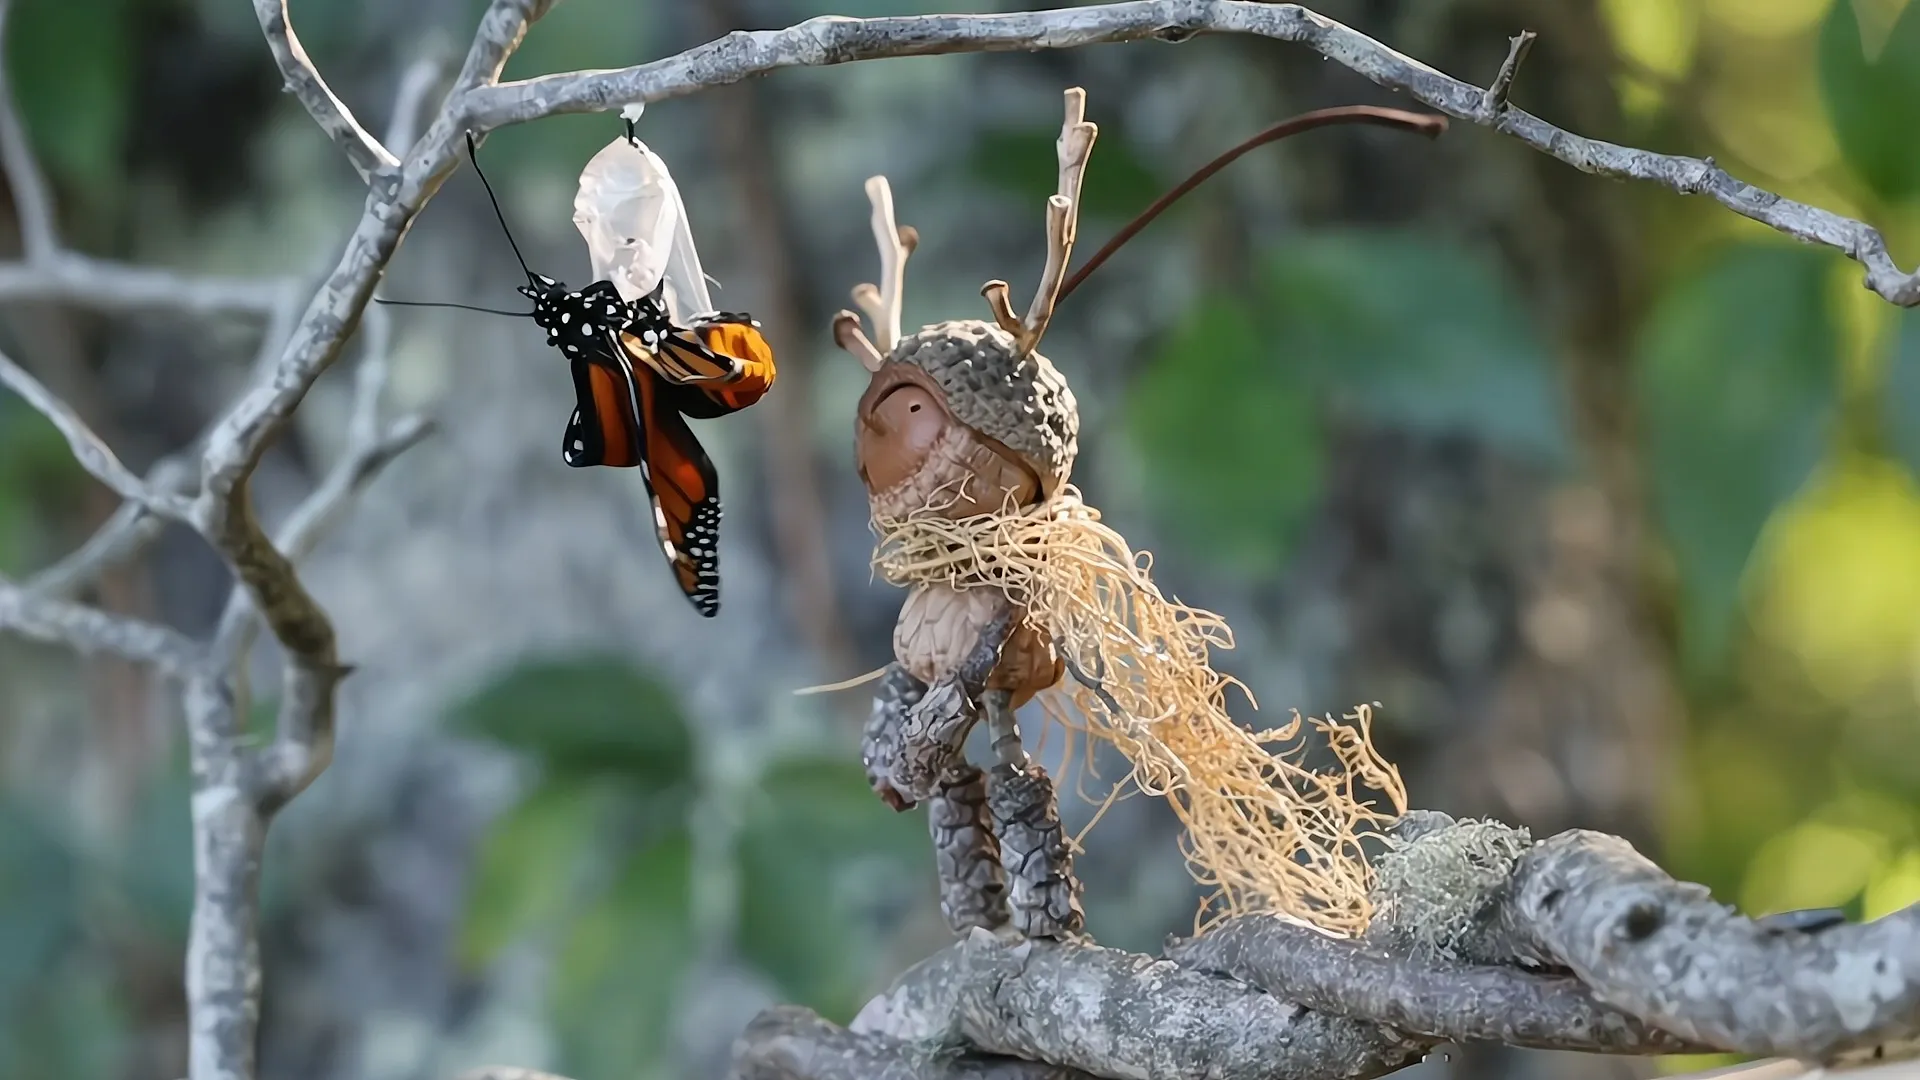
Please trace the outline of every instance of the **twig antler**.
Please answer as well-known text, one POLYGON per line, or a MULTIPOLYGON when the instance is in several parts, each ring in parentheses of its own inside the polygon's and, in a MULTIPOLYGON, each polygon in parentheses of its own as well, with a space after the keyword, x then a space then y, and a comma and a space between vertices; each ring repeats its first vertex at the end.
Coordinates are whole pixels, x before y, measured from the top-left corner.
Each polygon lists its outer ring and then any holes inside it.
POLYGON ((1041 279, 1024 320, 1015 316, 1009 298, 1009 283, 997 279, 986 283, 981 289, 999 326, 1015 337, 1019 351, 1023 354, 1034 350, 1051 320, 1056 298, 1066 273, 1076 235, 1082 177, 1098 130, 1096 125, 1085 120, 1085 89, 1075 86, 1064 91, 1065 117, 1056 147, 1059 165, 1058 191, 1047 200, 1048 253, 1041 279))
POLYGON ((851 297, 873 323, 875 339, 869 339, 860 327, 858 315, 846 310, 837 313, 833 322, 835 340, 842 348, 855 355, 870 372, 877 369, 902 336, 902 311, 905 263, 919 242, 916 229, 897 225, 889 182, 882 174, 867 180, 865 187, 872 208, 871 223, 881 262, 881 284, 864 283, 854 286, 851 297))

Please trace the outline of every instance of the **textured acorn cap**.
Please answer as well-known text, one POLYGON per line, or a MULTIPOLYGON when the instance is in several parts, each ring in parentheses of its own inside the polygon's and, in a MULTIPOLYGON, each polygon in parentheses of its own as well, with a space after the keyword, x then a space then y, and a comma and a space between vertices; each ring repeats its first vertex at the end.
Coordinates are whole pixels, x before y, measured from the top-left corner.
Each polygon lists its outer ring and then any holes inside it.
POLYGON ((991 323, 978 320, 956 320, 930 325, 899 340, 886 360, 915 365, 930 374, 943 392, 949 412, 963 424, 995 440, 1019 455, 1040 477, 1049 496, 1068 480, 1077 451, 1078 405, 1063 375, 1037 351, 1020 357, 1013 336, 991 323))

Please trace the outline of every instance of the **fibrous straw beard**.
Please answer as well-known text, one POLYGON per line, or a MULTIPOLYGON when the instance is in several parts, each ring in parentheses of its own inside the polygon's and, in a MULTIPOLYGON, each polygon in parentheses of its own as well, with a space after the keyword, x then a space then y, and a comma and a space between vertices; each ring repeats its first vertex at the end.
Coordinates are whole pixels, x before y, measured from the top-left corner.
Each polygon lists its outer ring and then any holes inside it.
POLYGON ((1233 914, 1280 911, 1337 933, 1356 934, 1367 926, 1371 874, 1362 841, 1405 812, 1406 798, 1396 769, 1371 747, 1367 707, 1348 714, 1350 723, 1294 718, 1281 728, 1257 731, 1242 727, 1227 713, 1226 694, 1230 685, 1253 699, 1244 686, 1211 668, 1210 650, 1233 648, 1233 633, 1221 616, 1165 597, 1150 578, 1150 554, 1138 553, 1068 486, 1037 506, 948 520, 932 505, 901 518, 875 518, 874 569, 894 585, 999 589, 1058 650, 1070 674, 1040 699, 1051 717, 1116 747, 1133 766, 1129 779, 1144 792, 1166 798, 1185 829, 1183 847, 1195 879, 1216 891, 1200 909, 1199 928, 1233 914), (1338 768, 1324 772, 1304 765, 1307 727, 1323 738, 1338 768), (1376 810, 1365 790, 1384 796, 1392 810, 1376 810))

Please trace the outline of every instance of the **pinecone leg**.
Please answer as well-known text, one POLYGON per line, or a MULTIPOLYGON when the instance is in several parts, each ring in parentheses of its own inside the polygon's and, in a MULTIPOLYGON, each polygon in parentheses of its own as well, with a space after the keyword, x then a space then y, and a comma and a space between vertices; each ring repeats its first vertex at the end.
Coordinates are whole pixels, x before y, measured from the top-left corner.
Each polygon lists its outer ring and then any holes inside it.
POLYGON ((899 728, 900 736, 890 771, 891 786, 914 801, 930 797, 948 766, 964 761, 963 749, 966 738, 980 718, 980 700, 1012 628, 1012 614, 1009 609, 984 628, 975 647, 958 670, 929 686, 919 701, 905 711, 899 728))
POLYGON ((1071 938, 1081 934, 1085 917, 1079 900, 1080 886, 1072 871, 1071 856, 1064 834, 1053 784, 1043 767, 1029 759, 1020 743, 1017 725, 1007 693, 996 691, 984 695, 984 704, 998 762, 988 778, 987 802, 998 838, 1001 864, 1006 876, 1008 903, 1013 929, 1027 938, 1071 938))
POLYGON ((940 884, 942 912, 951 930, 961 935, 975 927, 995 931, 1009 920, 999 846, 992 831, 988 810, 985 776, 979 768, 964 762, 947 769, 927 807, 940 884))
POLYGON ((911 809, 915 803, 893 786, 890 780, 893 765, 899 754, 902 724, 906 713, 920 702, 926 691, 926 686, 896 662, 888 666, 876 689, 862 741, 862 758, 868 780, 876 794, 897 812, 911 809))

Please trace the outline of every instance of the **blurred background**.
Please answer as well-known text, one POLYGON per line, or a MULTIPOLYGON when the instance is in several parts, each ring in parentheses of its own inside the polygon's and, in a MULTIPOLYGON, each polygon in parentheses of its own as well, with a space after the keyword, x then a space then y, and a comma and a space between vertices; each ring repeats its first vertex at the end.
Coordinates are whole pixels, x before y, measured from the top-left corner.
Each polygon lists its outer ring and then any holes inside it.
MULTIPOLYGON (((1862 290, 1858 267, 1694 199, 1589 177, 1490 133, 1460 124, 1436 143, 1372 129, 1323 130, 1249 156, 1147 230, 1062 307, 1044 346, 1082 402, 1081 488, 1154 562, 1162 587, 1229 617, 1240 644, 1220 659, 1276 719, 1379 702, 1377 737, 1420 805, 1532 827, 1610 829, 1752 914, 1827 904, 1873 918, 1920 896, 1920 321, 1862 290)), ((724 478, 723 613, 701 621, 668 583, 636 476, 560 463, 571 386, 533 327, 468 313, 393 309, 393 407, 428 410, 443 430, 384 474, 307 568, 351 663, 337 764, 275 824, 266 872, 264 1074, 285 1080, 429 1080, 491 1060, 553 1068, 583 1079, 719 1076, 731 1038, 766 1003, 797 1000, 843 1022, 896 972, 943 943, 922 813, 889 813, 864 786, 856 747, 865 694, 793 695, 884 664, 899 594, 869 581, 864 497, 851 468, 851 413, 866 376, 826 333, 850 286, 878 273, 861 181, 883 171, 922 243, 907 272, 906 324, 985 315, 979 284, 1005 277, 1024 298, 1039 270, 1062 87, 1083 84, 1100 134, 1086 181, 1080 258, 1189 170, 1275 119, 1313 107, 1394 99, 1342 68, 1273 42, 1217 38, 1042 54, 919 58, 789 73, 649 108, 642 134, 675 169, 721 306, 755 312, 780 352, 780 386, 746 415, 697 425, 724 478)), ((1454 75, 1485 85, 1520 28, 1541 33, 1512 100, 1579 134, 1714 159, 1742 179, 1883 227, 1902 266, 1920 256, 1920 0, 1330 0, 1318 9, 1454 75)), ((172 693, 130 666, 0 640, 0 1074, 12 1080, 171 1080, 185 1070, 181 970, 191 878, 183 751, 172 693)), ((233 0, 15 0, 5 57, 70 245, 101 256, 213 273, 308 276, 332 262, 363 201, 351 170, 280 86, 249 5, 233 0)), ((137 471, 186 444, 241 386, 262 328, 248 318, 110 317, 46 303, 0 309, 0 342, 85 416, 137 471)), ((779 27, 810 16, 1002 9, 962 0, 566 0, 532 31, 507 77, 650 61, 737 28, 779 27)), ((293 20, 332 87, 377 131, 412 60, 464 50, 479 0, 298 0, 293 20)), ((1107 944, 1147 950, 1191 924, 1196 897, 1163 806, 1134 797, 1104 816, 1080 859, 1091 928, 1107 944)), ((480 155, 535 269, 582 284, 587 258, 569 217, 578 169, 620 129, 612 116, 566 116, 496 133, 480 155)), ((37 415, 0 396, 0 573, 27 574, 69 550, 114 509, 37 415)), ((470 169, 458 171, 421 218, 381 287, 387 297, 516 306, 517 268, 470 169)), ((207 632, 224 597, 225 571, 191 536, 170 535, 96 588, 96 602, 207 632)), ((305 495, 341 446, 352 357, 320 384, 254 483, 269 522, 305 495)), ((1695 1063, 1584 1060, 1473 1050, 1453 1063, 1459 1077, 1644 1075, 1695 1063)), ((1034 715, 1027 737, 1058 769, 1064 742, 1034 715)), ((275 658, 262 648, 257 683, 270 696, 275 658)), ((1074 830, 1094 803, 1066 799, 1074 830)))

